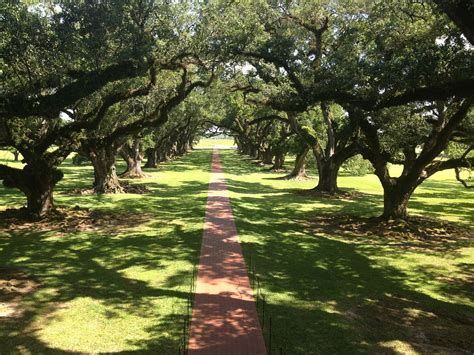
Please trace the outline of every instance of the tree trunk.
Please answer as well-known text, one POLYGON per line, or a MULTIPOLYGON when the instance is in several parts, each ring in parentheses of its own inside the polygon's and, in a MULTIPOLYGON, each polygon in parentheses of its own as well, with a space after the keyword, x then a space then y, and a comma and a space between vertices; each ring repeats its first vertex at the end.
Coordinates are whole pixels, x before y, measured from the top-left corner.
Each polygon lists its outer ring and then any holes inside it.
POLYGON ((239 149, 241 153, 249 156, 252 156, 252 152, 251 147, 249 144, 242 144, 239 149))
POLYGON ((28 187, 25 191, 27 198, 27 209, 29 214, 37 218, 41 218, 53 210, 54 206, 53 191, 54 186, 56 183, 50 174, 32 174, 32 178, 33 178, 30 182, 28 187))
POLYGON ((121 177, 126 178, 138 179, 146 177, 146 176, 141 167, 141 159, 129 158, 126 160, 127 164, 127 170, 120 175, 121 177))
POLYGON ((165 149, 167 150, 161 150, 158 152, 159 158, 159 162, 165 162, 170 160, 170 156, 169 149, 165 149))
POLYGON ((275 156, 275 160, 271 170, 279 171, 284 169, 285 155, 284 153, 277 153, 275 156))
POLYGON ((148 148, 145 152, 145 153, 147 160, 145 166, 144 164, 144 168, 157 168, 158 164, 157 165, 158 157, 158 153, 156 148, 148 148))
POLYGON ((339 191, 337 184, 338 171, 339 171, 341 164, 337 162, 333 159, 324 159, 318 164, 319 174, 319 179, 318 184, 315 188, 316 191, 333 195, 339 191))
POLYGON ((15 150, 12 152, 14 156, 14 161, 17 162, 19 161, 19 152, 16 150, 15 150))
POLYGON ((46 162, 39 158, 33 162, 29 163, 22 169, 17 169, 3 166, 0 172, 0 176, 3 180, 4 187, 16 188, 22 191, 25 195, 27 199, 27 212, 30 217, 37 219, 44 217, 54 209, 53 191, 54 187, 63 177, 63 173, 55 168, 53 168, 46 162))
POLYGON ((306 176, 305 163, 306 157, 309 151, 309 147, 307 145, 302 151, 297 154, 295 161, 294 167, 291 173, 285 177, 285 179, 292 180, 304 180, 308 178, 307 174, 306 176))
POLYGON ((130 178, 138 178, 136 179, 147 177, 142 170, 141 165, 141 161, 142 159, 140 154, 139 145, 139 140, 135 139, 131 147, 127 144, 120 150, 120 154, 127 164, 127 170, 120 175, 121 177, 130 178))
POLYGON ((273 164, 273 153, 270 149, 266 149, 263 153, 262 158, 262 163, 265 164, 273 164))
POLYGON ((94 168, 94 176, 95 178, 93 187, 96 193, 123 193, 123 189, 121 186, 116 173, 115 162, 115 156, 116 150, 110 146, 105 148, 93 149, 90 153, 91 162, 94 168))
POLYGON ((398 220, 402 219, 404 220, 408 218, 407 208, 409 200, 411 196, 416 188, 417 184, 415 183, 408 183, 404 180, 396 179, 395 183, 382 182, 383 187, 384 191, 384 209, 383 214, 379 217, 384 220, 398 220))
POLYGON ((252 145, 251 146, 249 154, 250 152, 250 157, 255 158, 253 159, 257 158, 258 154, 258 151, 256 147, 252 145))

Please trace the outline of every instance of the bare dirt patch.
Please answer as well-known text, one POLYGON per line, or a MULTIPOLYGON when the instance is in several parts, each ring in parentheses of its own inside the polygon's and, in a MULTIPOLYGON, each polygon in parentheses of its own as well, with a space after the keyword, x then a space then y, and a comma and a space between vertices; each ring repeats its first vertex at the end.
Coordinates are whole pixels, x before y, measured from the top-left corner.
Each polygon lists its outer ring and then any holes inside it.
POLYGON ((307 181, 312 179, 310 176, 304 175, 290 176, 292 175, 288 175, 278 178, 279 180, 296 181, 307 181))
MULTIPOLYGON (((123 193, 140 194, 144 194, 152 192, 152 191, 149 187, 144 184, 131 184, 125 181, 126 182, 121 182, 122 190, 123 188, 123 193)), ((64 194, 69 195, 92 195, 96 193, 93 188, 73 188, 75 189, 68 190, 64 192, 64 194)))
POLYGON ((33 292, 39 287, 39 283, 35 280, 27 276, 24 272, 19 269, 10 267, 0 267, 0 321, 7 319, 18 318, 22 316, 26 309, 21 304, 22 298, 33 292))
POLYGON ((294 190, 294 193, 298 195, 314 197, 321 198, 336 199, 340 199, 351 200, 368 196, 368 195, 358 191, 337 190, 333 195, 327 192, 317 190, 314 188, 312 189, 302 189, 294 190))
POLYGON ((0 228, 6 232, 13 231, 18 232, 35 230, 39 232, 44 231, 51 231, 58 232, 59 235, 76 232, 101 230, 113 233, 121 232, 125 229, 133 228, 139 225, 144 224, 152 220, 152 216, 146 213, 134 214, 129 212, 125 212, 94 210, 77 206, 71 208, 58 208, 46 217, 38 221, 28 221, 26 213, 24 209, 12 209, 0 212, 0 228))
POLYGON ((408 220, 388 221, 382 221, 375 218, 363 218, 350 215, 332 214, 314 216, 311 220, 306 222, 312 231, 318 233, 335 234, 353 239, 357 238, 361 239, 368 238, 373 242, 387 244, 387 242, 394 243, 400 242, 400 246, 411 245, 406 242, 414 242, 414 244, 419 246, 440 247, 448 247, 452 244, 458 245, 461 241, 474 241, 474 231, 467 227, 450 222, 424 217, 412 217, 408 220))
POLYGON ((356 320, 360 321, 367 326, 367 330, 376 329, 381 329, 402 342, 408 344, 422 354, 473 354, 469 351, 474 347, 474 340, 471 335, 474 329, 474 319, 467 314, 462 314, 451 310, 430 306, 420 303, 413 299, 397 294, 387 293, 380 298, 369 300, 366 304, 360 305, 350 312, 356 320))

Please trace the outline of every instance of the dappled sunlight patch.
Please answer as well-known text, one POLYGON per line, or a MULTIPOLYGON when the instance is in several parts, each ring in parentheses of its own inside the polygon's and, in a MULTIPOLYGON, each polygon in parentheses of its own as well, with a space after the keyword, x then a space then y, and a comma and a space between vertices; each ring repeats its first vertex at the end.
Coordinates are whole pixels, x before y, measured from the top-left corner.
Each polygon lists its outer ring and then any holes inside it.
POLYGON ((311 189, 304 189, 294 190, 293 192, 298 195, 305 196, 309 196, 319 198, 335 199, 339 199, 344 200, 349 202, 366 197, 371 197, 372 195, 352 189, 348 190, 338 190, 332 194, 325 192, 319 191, 313 188, 311 189))
POLYGON ((79 297, 65 303, 63 307, 49 315, 47 321, 43 318, 38 319, 36 326, 38 338, 50 347, 65 351, 72 350, 84 352, 111 352, 127 350, 136 350, 140 348, 129 344, 139 339, 146 340, 149 336, 145 328, 152 325, 154 319, 145 319, 141 316, 131 314, 125 310, 115 309, 98 300, 87 297, 79 297))
POLYGON ((399 355, 414 355, 419 353, 413 348, 413 346, 406 342, 398 340, 392 340, 390 341, 383 341, 378 343, 378 346, 383 349, 386 349, 387 354, 388 353, 393 353, 399 355))
POLYGON ((467 227, 450 222, 422 217, 412 217, 408 220, 390 221, 382 221, 372 218, 363 218, 359 216, 336 214, 320 214, 311 218, 306 224, 314 233, 335 234, 347 237, 355 241, 361 240, 365 241, 370 240, 377 244, 381 243, 387 246, 387 242, 391 243, 398 242, 400 247, 425 247, 428 245, 435 247, 444 247, 448 248, 455 243, 457 247, 459 242, 466 241, 474 241, 474 231, 467 227))
MULTIPOLYGON (((234 152, 224 152, 222 156, 235 215, 244 254, 255 267, 268 302, 265 312, 273 317, 274 343, 293 353, 307 354, 309 349, 322 353, 338 353, 351 354, 355 352, 393 354, 413 351, 417 353, 466 353, 474 347, 471 340, 472 292, 468 275, 472 273, 473 249, 467 247, 474 242, 465 226, 442 221, 440 225, 428 219, 417 224, 410 221, 406 231, 395 223, 382 226, 367 218, 383 211, 383 201, 380 183, 373 174, 362 177, 340 176, 338 186, 347 191, 362 191, 347 197, 326 198, 297 192, 315 187, 316 181, 299 182, 278 180, 276 174, 259 172, 234 152), (437 227, 445 229, 446 233, 436 232, 437 227)), ((460 213, 465 223, 473 218, 468 215, 473 206, 467 194, 451 181, 444 183, 431 179, 417 189, 410 211, 426 215, 436 207, 443 213, 443 220, 454 220, 460 213), (444 197, 448 192, 450 199, 433 206, 431 198, 444 197)))
POLYGON ((71 233, 87 231, 106 231, 112 233, 119 233, 126 229, 136 228, 149 222, 153 219, 152 215, 148 213, 135 213, 104 210, 95 210, 76 206, 72 208, 58 208, 51 214, 39 221, 25 221, 24 217, 24 213, 21 209, 17 210, 8 210, 0 213, 0 227, 6 232, 17 232, 34 230, 38 232, 56 232, 57 236, 62 236, 71 233))
MULTIPOLYGON (((124 194, 145 194, 153 192, 147 185, 143 184, 131 184, 127 181, 121 181, 120 185, 121 185, 124 194)), ((67 190, 61 192, 66 195, 95 195, 96 193, 93 188, 75 188, 67 190)))
POLYGON ((26 310, 26 308, 22 301, 24 297, 36 291, 40 285, 38 281, 30 277, 24 272, 18 268, 6 267, 0 267, 0 321, 12 318, 20 318, 26 310))
MULTIPOLYGON (((57 213, 41 221, 31 222, 21 219, 21 211, 16 210, 0 213, 0 263, 19 267, 39 280, 41 287, 21 299, 22 307, 27 310, 20 318, 10 321, 0 318, 0 352, 15 353, 58 353, 63 352, 102 353, 125 352, 174 354, 178 351, 193 265, 198 262, 208 184, 210 151, 199 151, 160 166, 153 178, 141 180, 153 191, 149 194, 91 195, 87 196, 67 195, 61 191, 91 186, 93 174, 90 166, 65 166, 66 175, 55 191, 55 201, 58 208, 57 213)), ((16 191, 3 189, 0 198, 5 208, 21 207, 24 197, 16 191), (9 199, 16 196, 18 202, 9 199)))
POLYGON ((474 328, 474 320, 467 315, 459 313, 447 308, 430 307, 415 300, 400 294, 387 293, 376 299, 368 300, 350 311, 355 315, 355 319, 361 321, 367 329, 376 329, 383 327, 385 337, 393 338, 397 341, 390 340, 378 342, 378 346, 390 348, 404 354, 408 350, 414 353, 465 353, 474 346, 473 339, 469 336, 474 328))

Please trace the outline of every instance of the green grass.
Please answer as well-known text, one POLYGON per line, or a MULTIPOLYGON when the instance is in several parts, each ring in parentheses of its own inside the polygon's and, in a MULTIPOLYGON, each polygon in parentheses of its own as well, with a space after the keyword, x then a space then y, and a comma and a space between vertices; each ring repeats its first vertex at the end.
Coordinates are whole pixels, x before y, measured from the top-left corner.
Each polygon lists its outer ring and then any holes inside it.
MULTIPOLYGON (((284 354, 440 353, 473 347, 474 296, 472 287, 474 248, 473 242, 459 242, 429 247, 412 241, 396 242, 381 238, 365 238, 320 231, 312 221, 313 217, 329 212, 367 216, 380 214, 382 206, 382 192, 378 180, 372 175, 361 177, 342 176, 339 180, 340 188, 364 191, 365 196, 352 200, 326 199, 296 194, 296 190, 311 188, 317 183, 313 180, 302 182, 278 180, 281 175, 263 170, 231 150, 220 152, 237 226, 246 259, 254 264, 267 298, 266 315, 272 317, 273 350, 282 347, 284 354)), ((95 231, 62 233, 34 230, 0 232, 0 264, 18 267, 38 281, 42 286, 22 301, 28 312, 15 321, 0 320, 0 353, 123 352, 174 354, 178 351, 184 309, 192 268, 199 254, 210 163, 210 150, 202 149, 147 172, 153 176, 143 181, 154 190, 148 195, 74 196, 63 193, 70 188, 91 186, 93 169, 87 165, 75 168, 68 159, 62 167, 66 175, 56 189, 55 199, 59 206, 79 206, 116 213, 121 217, 146 215, 145 222, 130 224, 130 228, 102 228, 95 231)), ((449 171, 436 175, 417 190, 409 205, 410 213, 430 216, 472 226, 474 217, 473 192, 461 188, 449 171)), ((0 209, 24 205, 24 197, 16 191, 0 187, 0 209)), ((209 140, 201 142, 201 147, 227 143, 209 140)))
MULTIPOLYGON (((87 187, 92 183, 92 168, 88 166, 74 167, 69 160, 62 165, 66 177, 59 183, 55 193, 56 204, 60 206, 78 206, 119 214, 121 218, 130 218, 130 228, 112 226, 94 231, 60 233, 36 230, 9 232, 0 231, 0 266, 18 267, 40 283, 40 288, 22 301, 28 310, 23 316, 15 320, 4 321, 0 318, 0 353, 20 352, 24 353, 77 352, 115 352, 134 351, 145 353, 175 354, 178 350, 193 264, 197 263, 200 249, 210 163, 210 151, 201 150, 147 172, 151 177, 139 183, 145 183, 154 191, 150 194, 142 195, 127 194, 121 195, 83 196, 67 195, 62 192, 75 187, 87 187), (133 222, 136 216, 145 215, 145 222, 133 222)), ((20 207, 25 199, 14 190, 1 188, 0 193, 1 207, 20 207)))
MULTIPOLYGON (((320 231, 311 221, 312 217, 329 212, 370 216, 380 214, 382 206, 382 191, 375 176, 354 177, 344 176, 339 179, 340 188, 356 189, 367 193, 364 197, 353 200, 326 199, 296 194, 294 190, 315 187, 315 181, 295 182, 276 179, 283 174, 271 173, 255 166, 248 160, 231 151, 221 151, 221 160, 223 164, 239 235, 247 262, 252 261, 261 280, 262 290, 267 298, 266 315, 272 317, 273 349, 283 348, 283 353, 291 354, 418 353, 434 353, 458 349, 472 349, 474 306, 472 283, 474 265, 474 243, 458 243, 432 248, 411 242, 395 243, 385 239, 359 238, 320 231)), ((409 206, 411 213, 441 218, 472 226, 474 215, 473 195, 445 174, 439 174, 418 189, 409 206)))
POLYGON ((207 149, 211 148, 215 145, 230 147, 234 147, 234 140, 232 139, 219 139, 205 138, 201 138, 197 145, 196 144, 195 148, 200 149, 207 149))

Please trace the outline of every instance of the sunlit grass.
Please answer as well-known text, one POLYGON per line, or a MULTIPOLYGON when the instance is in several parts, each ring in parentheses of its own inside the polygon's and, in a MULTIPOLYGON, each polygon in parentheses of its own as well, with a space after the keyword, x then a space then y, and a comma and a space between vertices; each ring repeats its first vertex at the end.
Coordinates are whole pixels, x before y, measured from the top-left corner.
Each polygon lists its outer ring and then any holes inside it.
POLYGON ((212 146, 233 147, 234 145, 234 140, 232 139, 223 139, 205 138, 201 138, 199 142, 195 146, 196 149, 208 149, 214 147, 212 146))
MULTIPOLYGON (((14 321, 0 321, 0 352, 49 353, 53 351, 73 351, 89 353, 133 351, 174 355, 179 349, 186 301, 190 285, 193 265, 198 261, 209 175, 210 151, 201 150, 146 172, 151 177, 131 183, 144 183, 153 190, 150 194, 97 195, 84 196, 65 194, 71 188, 91 186, 93 170, 89 165, 77 167, 66 161, 61 168, 65 173, 65 178, 58 184, 55 194, 56 204, 61 207, 77 206, 113 213, 130 220, 129 229, 122 220, 120 228, 102 228, 96 231, 58 233, 45 231, 0 232, 0 265, 18 268, 39 282, 41 287, 22 301, 29 311, 14 321), (136 223, 134 216, 146 215, 145 222, 136 223)), ((24 202, 24 197, 16 191, 1 187, 0 199, 2 207, 20 207, 24 202)))
MULTIPOLYGON (((365 193, 352 200, 319 198, 295 192, 316 186, 316 179, 302 182, 280 180, 282 173, 270 173, 231 150, 221 150, 221 157, 238 230, 247 262, 251 261, 260 277, 262 290, 267 297, 265 334, 268 338, 268 317, 272 317, 273 350, 281 348, 285 354, 423 353, 450 352, 472 348, 473 293, 469 283, 474 265, 474 247, 472 242, 457 242, 437 248, 423 247, 409 241, 393 243, 386 239, 355 238, 313 231, 312 217, 331 212, 364 216, 377 216, 382 210, 382 191, 376 176, 370 175, 360 177, 340 176, 339 187, 365 193)), ((192 265, 198 261, 209 175, 210 150, 197 150, 182 158, 147 171, 150 177, 136 182, 147 184, 154 192, 144 195, 100 195, 82 196, 65 194, 72 188, 91 186, 93 173, 91 165, 76 167, 68 159, 62 166, 66 176, 57 186, 55 199, 58 206, 77 206, 130 216, 130 228, 102 228, 97 231, 62 233, 34 230, 19 232, 0 232, 0 263, 22 269, 41 284, 40 288, 22 301, 29 310, 15 322, 0 322, 0 352, 48 353, 55 351, 100 352, 177 353, 192 265), (133 216, 146 215, 145 222, 133 223, 133 216)), ((474 208, 472 191, 464 190, 449 171, 434 176, 417 190, 409 205, 409 213, 449 220, 467 226, 474 224, 474 208)), ((25 198, 15 190, 0 187, 1 209, 23 206, 25 198)), ((232 144, 208 139, 201 146, 232 144)), ((118 171, 125 169, 120 161, 118 171)))
MULTIPOLYGON (((407 353, 451 352, 472 347, 470 319, 474 316, 474 296, 470 282, 474 265, 474 243, 458 242, 431 248, 420 243, 392 243, 384 239, 356 238, 329 233, 316 232, 311 222, 312 217, 331 212, 361 216, 375 216, 381 213, 383 204, 381 187, 376 177, 371 175, 361 177, 343 176, 339 177, 339 186, 344 189, 365 192, 363 196, 351 200, 319 198, 295 193, 299 190, 314 188, 316 179, 302 182, 279 180, 283 174, 270 173, 233 151, 220 151, 239 235, 247 262, 254 264, 268 303, 265 309, 267 323, 272 316, 272 347, 289 354, 407 353)), ((473 194, 454 180, 453 172, 443 172, 430 179, 417 190, 409 206, 410 213, 454 221, 467 226, 473 226, 474 216, 473 194)))

